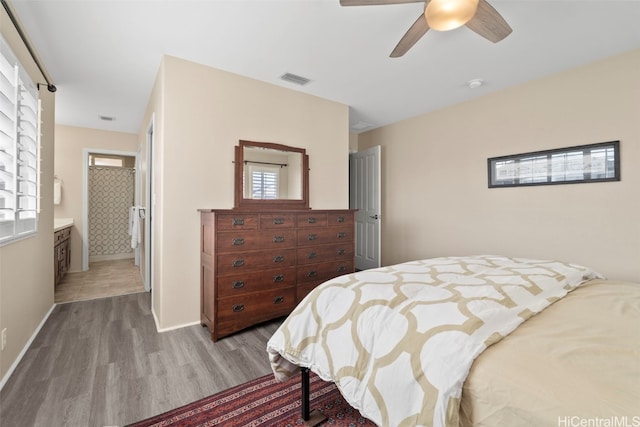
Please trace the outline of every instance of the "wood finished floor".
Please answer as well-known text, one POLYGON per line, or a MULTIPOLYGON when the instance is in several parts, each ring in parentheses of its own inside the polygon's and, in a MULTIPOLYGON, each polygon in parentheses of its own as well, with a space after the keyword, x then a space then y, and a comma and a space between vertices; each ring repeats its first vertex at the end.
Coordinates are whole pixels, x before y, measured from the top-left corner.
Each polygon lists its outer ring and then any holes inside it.
POLYGON ((54 299, 56 303, 87 300, 140 292, 144 292, 144 287, 140 273, 139 267, 134 265, 134 258, 118 260, 91 262, 87 271, 66 274, 62 281, 56 286, 54 299))
POLYGON ((121 296, 57 305, 51 315, 0 393, 0 427, 55 426, 122 426, 169 410, 271 372, 266 351, 266 343, 281 321, 270 322, 212 343, 206 329, 198 325, 157 334, 150 306, 150 293, 138 293, 121 296))

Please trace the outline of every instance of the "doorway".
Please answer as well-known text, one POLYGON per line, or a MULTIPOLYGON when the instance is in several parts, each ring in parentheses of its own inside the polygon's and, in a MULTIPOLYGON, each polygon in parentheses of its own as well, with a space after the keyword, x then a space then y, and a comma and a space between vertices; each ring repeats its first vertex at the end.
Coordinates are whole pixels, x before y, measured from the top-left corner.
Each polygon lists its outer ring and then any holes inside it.
MULTIPOLYGON (((137 153, 135 152, 95 149, 83 149, 83 208, 83 243, 82 270, 86 272, 89 268, 90 256, 90 228, 89 224, 90 216, 90 184, 89 179, 91 163, 91 158, 98 156, 102 158, 117 157, 132 157, 135 159, 133 164, 137 164, 137 153)), ((128 233, 128 208, 132 206, 133 199, 130 206, 121 206, 126 212, 121 214, 125 215, 127 221, 126 225, 128 233)), ((114 192, 119 190, 111 189, 114 192)), ((100 209, 100 206, 94 208, 100 209)))
POLYGON ((135 260, 135 248, 139 242, 136 240, 137 236, 132 235, 130 212, 130 208, 135 206, 136 192, 136 156, 108 154, 91 152, 89 156, 88 177, 88 247, 90 263, 123 259, 135 260))
POLYGON ((356 240, 355 261, 355 270, 363 270, 381 267, 381 223, 382 219, 381 210, 381 146, 375 146, 349 155, 350 209, 357 209, 355 216, 356 227, 355 236, 356 240))
POLYGON ((98 262, 113 261, 114 263, 100 266, 112 268, 119 259, 120 267, 127 270, 131 268, 136 271, 136 287, 141 270, 133 262, 139 257, 140 245, 133 249, 132 237, 129 233, 130 209, 139 199, 139 175, 137 171, 139 157, 137 152, 87 148, 83 150, 83 221, 82 272, 90 271, 90 262, 98 262))
POLYGON ((134 204, 139 191, 138 176, 138 154, 133 152, 93 149, 83 149, 83 171, 82 272, 68 273, 61 283, 55 289, 55 303, 101 298, 144 291, 140 269, 134 262, 139 248, 132 249, 132 236, 129 229, 130 221, 130 209, 134 204))

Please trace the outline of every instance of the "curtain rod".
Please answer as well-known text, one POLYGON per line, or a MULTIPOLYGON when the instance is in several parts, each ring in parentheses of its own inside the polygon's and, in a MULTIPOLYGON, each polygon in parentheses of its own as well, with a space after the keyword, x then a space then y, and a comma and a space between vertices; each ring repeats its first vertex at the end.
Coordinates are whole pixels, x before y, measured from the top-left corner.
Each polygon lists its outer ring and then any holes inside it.
MULTIPOLYGON (((3 6, 20 37, 39 70, 43 76, 46 82, 47 89, 51 92, 56 92, 57 88, 51 81, 46 72, 40 63, 27 38, 13 13, 11 8, 5 0, 0 0, 3 6)), ((38 89, 43 84, 37 82, 38 89)))
POLYGON ((244 163, 245 165, 249 163, 256 164, 271 165, 283 167, 287 167, 288 165, 289 164, 278 163, 262 162, 256 161, 244 160, 244 163))

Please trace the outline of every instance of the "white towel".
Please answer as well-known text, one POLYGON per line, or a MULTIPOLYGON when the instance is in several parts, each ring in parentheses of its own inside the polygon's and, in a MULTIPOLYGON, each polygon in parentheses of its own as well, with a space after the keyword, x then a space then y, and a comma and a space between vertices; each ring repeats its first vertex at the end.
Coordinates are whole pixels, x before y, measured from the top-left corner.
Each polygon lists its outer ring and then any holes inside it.
POLYGON ((129 233, 131 237, 131 248, 136 249, 141 240, 140 214, 140 213, 143 208, 135 207, 131 207, 129 210, 129 233))
POLYGON ((53 195, 54 205, 59 205, 61 202, 61 192, 62 182, 59 178, 55 177, 54 178, 54 188, 53 195))
POLYGON ((129 236, 130 235, 132 234, 133 220, 134 215, 135 211, 135 207, 130 207, 129 210, 128 232, 129 236))

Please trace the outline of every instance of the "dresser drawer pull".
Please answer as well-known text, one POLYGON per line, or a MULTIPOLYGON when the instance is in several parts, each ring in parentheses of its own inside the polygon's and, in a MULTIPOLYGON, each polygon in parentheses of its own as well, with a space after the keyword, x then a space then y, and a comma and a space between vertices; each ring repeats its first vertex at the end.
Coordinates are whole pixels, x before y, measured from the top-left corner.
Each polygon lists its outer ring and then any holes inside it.
POLYGON ((348 269, 344 266, 340 266, 337 268, 337 272, 341 273, 346 271, 348 269))
POLYGON ((281 274, 273 277, 273 282, 275 283, 282 282, 284 280, 284 276, 281 274))
POLYGON ((237 246, 242 245, 246 242, 245 241, 244 238, 235 238, 232 240, 232 244, 237 246))
POLYGON ((234 262, 232 263, 233 267, 242 267, 244 264, 244 259, 237 259, 232 261, 234 262))
POLYGON ((341 248, 337 250, 336 254, 339 255, 344 255, 346 253, 345 249, 341 248))
POLYGON ((285 259, 285 257, 281 255, 280 255, 273 257, 273 262, 275 263, 279 263, 284 261, 285 259))
POLYGON ((242 281, 235 281, 234 283, 233 281, 232 287, 235 289, 239 289, 244 287, 245 285, 246 284, 242 281))
POLYGON ((317 219, 314 217, 309 217, 308 219, 308 223, 313 224, 317 222, 317 219))
POLYGON ((285 219, 283 218, 274 218, 273 220, 273 224, 278 225, 284 224, 285 223, 285 219))
POLYGON ((242 304, 237 304, 232 307, 233 312, 237 312, 235 313, 242 312, 244 309, 244 305, 242 304))
POLYGON ((317 239, 317 235, 315 234, 308 234, 308 240, 311 241, 315 240, 317 239))
POLYGON ((307 273, 307 277, 313 277, 317 276, 317 271, 313 270, 312 270, 307 273))
POLYGON ((307 255, 308 260, 309 259, 313 259, 317 257, 317 253, 316 252, 312 252, 307 255))
POLYGON ((285 241, 285 240, 284 236, 274 236, 273 241, 273 243, 281 243, 285 241))
POLYGON ((274 298, 273 299, 273 304, 280 304, 284 302, 284 298, 283 296, 279 296, 274 298))
POLYGON ((244 225, 244 218, 233 218, 232 223, 235 226, 244 225))
POLYGON ((345 221, 345 217, 343 216, 338 216, 337 218, 337 222, 340 223, 346 222, 345 221))
POLYGON ((346 233, 344 232, 338 232, 337 234, 337 238, 342 238, 346 237, 346 233))

